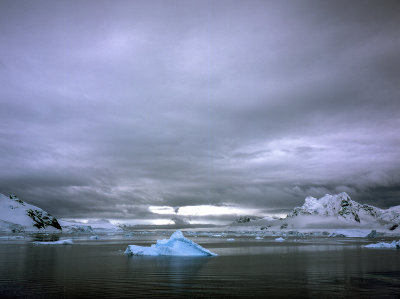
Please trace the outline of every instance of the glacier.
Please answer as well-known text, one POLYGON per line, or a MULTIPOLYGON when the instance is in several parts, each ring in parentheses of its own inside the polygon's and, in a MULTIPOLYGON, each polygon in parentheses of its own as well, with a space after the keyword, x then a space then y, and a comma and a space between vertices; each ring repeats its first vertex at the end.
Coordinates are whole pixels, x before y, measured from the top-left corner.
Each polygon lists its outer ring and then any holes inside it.
POLYGON ((177 231, 173 233, 169 239, 158 240, 157 242, 149 247, 133 245, 128 245, 128 246, 124 253, 128 255, 147 256, 215 256, 218 255, 206 249, 194 242, 184 237, 181 231, 177 230, 177 231))

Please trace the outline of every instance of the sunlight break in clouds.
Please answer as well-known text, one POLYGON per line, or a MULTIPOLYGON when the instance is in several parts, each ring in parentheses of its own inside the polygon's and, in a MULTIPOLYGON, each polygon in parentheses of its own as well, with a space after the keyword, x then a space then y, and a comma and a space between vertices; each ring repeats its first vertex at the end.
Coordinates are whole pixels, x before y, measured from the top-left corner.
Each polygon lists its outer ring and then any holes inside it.
POLYGON ((252 209, 239 207, 225 206, 200 205, 198 206, 185 206, 174 209, 174 208, 166 206, 150 206, 149 209, 152 213, 159 214, 165 214, 163 215, 174 214, 184 216, 200 216, 223 215, 256 215, 260 214, 260 209, 252 209))

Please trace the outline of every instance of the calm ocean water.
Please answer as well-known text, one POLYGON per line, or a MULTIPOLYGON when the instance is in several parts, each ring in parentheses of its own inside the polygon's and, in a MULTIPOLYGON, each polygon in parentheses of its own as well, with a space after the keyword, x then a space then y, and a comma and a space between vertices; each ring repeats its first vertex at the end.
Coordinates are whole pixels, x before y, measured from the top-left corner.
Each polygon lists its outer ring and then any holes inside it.
POLYGON ((145 257, 125 256, 123 252, 128 244, 149 245, 158 239, 167 237, 151 235, 129 238, 89 240, 84 237, 75 241, 75 245, 34 245, 28 240, 0 240, 0 298, 20 297, 29 298, 75 298, 79 297, 96 298, 145 298, 154 297, 189 298, 193 297, 254 298, 290 297, 295 298, 355 297, 376 298, 400 298, 400 250, 367 249, 360 246, 366 242, 353 239, 317 239, 289 240, 281 243, 275 242, 273 238, 256 241, 252 238, 238 238, 233 242, 229 242, 225 239, 200 237, 191 239, 220 255, 216 257, 145 257))

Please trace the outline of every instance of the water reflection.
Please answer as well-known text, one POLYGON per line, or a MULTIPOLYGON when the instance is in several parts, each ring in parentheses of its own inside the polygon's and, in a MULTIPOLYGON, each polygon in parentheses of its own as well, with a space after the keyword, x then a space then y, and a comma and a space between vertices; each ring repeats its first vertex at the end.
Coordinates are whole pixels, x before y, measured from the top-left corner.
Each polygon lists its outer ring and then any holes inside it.
POLYGON ((284 242, 280 243, 274 242, 265 242, 256 244, 248 242, 249 243, 238 242, 236 243, 229 243, 219 244, 220 247, 212 250, 221 255, 248 255, 281 254, 291 254, 301 252, 308 252, 321 251, 325 252, 342 250, 347 249, 354 249, 360 246, 356 244, 345 245, 339 244, 314 244, 295 242, 284 242))
POLYGON ((31 234, 30 237, 31 237, 33 241, 37 241, 41 242, 43 241, 47 242, 48 240, 50 242, 54 241, 58 241, 60 238, 60 234, 54 233, 55 234, 41 233, 34 233, 36 234, 31 234))
POLYGON ((174 294, 182 294, 191 289, 192 290, 198 289, 201 285, 202 278, 205 274, 203 270, 208 263, 214 258, 212 257, 169 257, 165 256, 159 257, 148 257, 128 256, 128 275, 135 277, 141 277, 141 282, 146 284, 155 291, 160 292, 168 290, 174 294))

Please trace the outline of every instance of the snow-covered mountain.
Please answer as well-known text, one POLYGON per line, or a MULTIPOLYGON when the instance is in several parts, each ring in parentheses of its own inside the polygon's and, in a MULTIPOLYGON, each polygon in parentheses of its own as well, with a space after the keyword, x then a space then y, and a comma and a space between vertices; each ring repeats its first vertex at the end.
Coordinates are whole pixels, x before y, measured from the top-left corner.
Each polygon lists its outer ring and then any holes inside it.
POLYGON ((293 218, 301 216, 321 216, 331 218, 335 218, 340 221, 344 220, 349 223, 371 223, 375 222, 381 225, 392 223, 394 225, 400 223, 400 206, 396 206, 385 210, 366 204, 361 204, 352 200, 348 194, 344 192, 336 195, 326 195, 318 199, 311 197, 307 197, 304 204, 300 207, 296 207, 292 212, 288 214, 287 218, 293 218))
POLYGON ((232 223, 229 229, 236 230, 255 230, 274 231, 308 230, 329 229, 356 229, 367 230, 376 229, 382 231, 394 231, 396 234, 400 229, 400 205, 386 209, 382 209, 366 204, 361 204, 352 200, 348 194, 344 192, 336 195, 326 195, 318 199, 313 197, 307 197, 303 205, 295 208, 284 218, 279 219, 268 217, 261 219, 254 217, 247 217, 243 220, 232 223))
POLYGON ((57 231, 61 231, 62 228, 56 218, 37 206, 31 205, 21 200, 14 195, 6 196, 0 193, 0 231, 7 232, 12 232, 57 231))
POLYGON ((122 232, 122 229, 112 224, 107 220, 93 220, 85 223, 60 219, 58 220, 50 214, 39 207, 26 203, 14 195, 6 196, 0 193, 0 232, 12 233, 27 232, 59 232, 63 231, 63 233, 89 233, 122 232))

